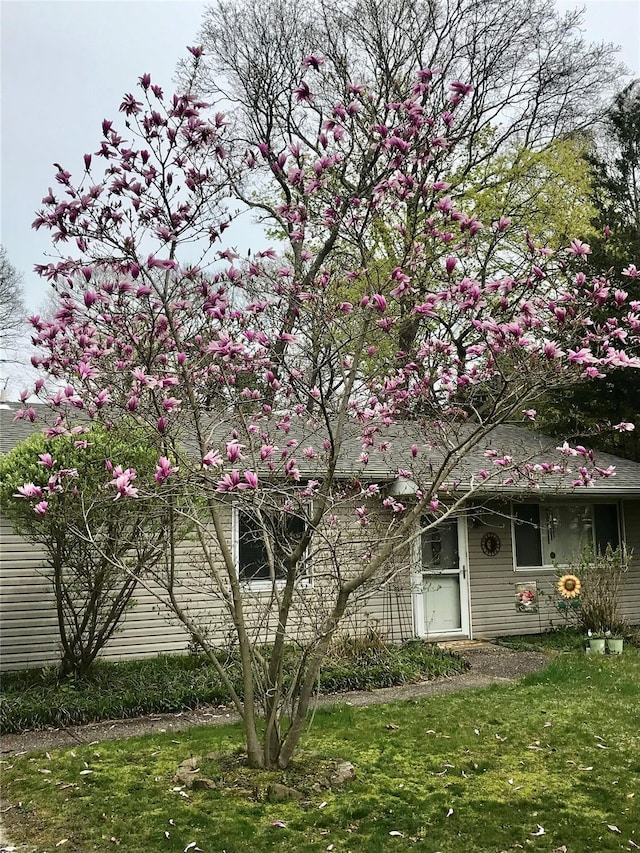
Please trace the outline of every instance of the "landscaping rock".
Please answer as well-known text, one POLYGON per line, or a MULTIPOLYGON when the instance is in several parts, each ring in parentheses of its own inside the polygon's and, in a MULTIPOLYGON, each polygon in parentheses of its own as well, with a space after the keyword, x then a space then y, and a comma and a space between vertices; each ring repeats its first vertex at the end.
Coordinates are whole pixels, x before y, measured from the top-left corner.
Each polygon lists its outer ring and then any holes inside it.
POLYGON ((199 769, 202 758, 199 756, 192 756, 181 762, 173 778, 174 781, 183 784, 189 788, 194 788, 194 781, 198 779, 199 769))
POLYGON ((195 790, 213 790, 218 787, 216 783, 212 780, 204 777, 197 777, 192 780, 191 787, 195 790))
POLYGON ((331 788, 339 787, 355 778, 355 770, 353 765, 350 762, 344 761, 339 763, 330 778, 330 784, 331 788))
POLYGON ((198 771, 194 771, 179 767, 172 780, 177 783, 182 784, 189 788, 192 788, 194 780, 198 777, 198 771))
POLYGON ((302 794, 297 790, 276 782, 270 783, 267 789, 267 800, 274 802, 279 802, 289 800, 297 800, 302 799, 302 794))

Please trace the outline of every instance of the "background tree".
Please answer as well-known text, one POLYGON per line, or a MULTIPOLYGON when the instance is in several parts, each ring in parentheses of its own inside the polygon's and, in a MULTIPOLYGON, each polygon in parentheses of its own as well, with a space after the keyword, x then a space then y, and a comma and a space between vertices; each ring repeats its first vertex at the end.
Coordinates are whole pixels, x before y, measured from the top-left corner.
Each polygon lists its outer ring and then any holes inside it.
POLYGON ((23 297, 22 276, 10 262, 5 248, 0 245, 0 364, 16 361, 10 351, 18 342, 25 315, 23 297))
MULTIPOLYGON (((593 170, 591 201, 593 233, 590 239, 593 263, 599 268, 612 271, 618 275, 627 268, 634 273, 626 277, 625 289, 631 299, 640 300, 640 275, 635 270, 640 267, 640 81, 635 81, 620 93, 606 113, 601 132, 594 135, 591 150, 585 152, 585 160, 593 170)), ((640 431, 598 434, 600 427, 608 422, 636 421, 640 410, 640 371, 633 370, 577 385, 551 396, 541 409, 542 425, 554 434, 571 434, 581 441, 587 439, 600 449, 640 461, 640 431)), ((640 356, 640 350, 632 345, 629 351, 640 356)))
MULTIPOLYGON (((207 8, 200 36, 208 54, 197 83, 206 96, 232 104, 233 131, 229 144, 240 153, 260 139, 267 153, 259 153, 248 186, 235 181, 235 192, 284 242, 295 227, 278 212, 290 203, 278 161, 302 138, 322 161, 326 138, 343 125, 341 114, 353 101, 354 88, 366 87, 367 99, 358 101, 365 129, 381 119, 392 139, 394 106, 404 100, 419 73, 473 83, 457 103, 453 122, 447 87, 429 86, 421 78, 420 108, 444 118, 443 132, 424 162, 416 165, 409 179, 412 203, 402 205, 403 222, 389 209, 377 211, 379 231, 370 230, 367 245, 342 242, 342 252, 366 253, 365 265, 374 258, 382 265, 381 276, 397 266, 403 269, 410 248, 438 203, 432 193, 422 192, 424 178, 447 181, 449 195, 472 217, 495 213, 495 222, 510 218, 512 241, 494 240, 488 215, 477 260, 487 275, 507 268, 516 274, 528 265, 523 231, 541 225, 542 216, 530 213, 545 202, 560 230, 552 242, 560 246, 572 212, 584 220, 584 213, 571 200, 573 187, 564 193, 571 155, 566 135, 589 127, 597 120, 619 79, 622 67, 611 62, 613 46, 586 44, 580 35, 581 13, 559 14, 551 0, 506 4, 493 0, 426 0, 408 4, 399 0, 357 0, 346 5, 323 1, 300 8, 275 0, 258 5, 232 0, 223 0, 207 8), (316 54, 323 60, 322 75, 312 66, 300 89, 300 63, 316 54), (317 135, 325 112, 327 126, 317 135)), ((416 326, 408 307, 399 302, 400 321, 393 347, 414 359, 416 326)), ((427 247, 433 266, 423 265, 424 282, 420 285, 412 274, 413 285, 428 293, 430 277, 445 258, 447 246, 437 239, 427 247)), ((333 196, 343 200, 360 191, 352 173, 334 174, 333 196)), ((357 135, 358 122, 349 117, 349 139, 363 152, 368 132, 357 135)), ((549 236, 550 224, 536 229, 549 236)), ((572 195, 584 198, 584 185, 572 195)))
POLYGON ((173 518, 167 504, 160 500, 148 505, 113 498, 120 494, 105 484, 105 464, 114 472, 135 469, 138 477, 152 480, 158 456, 133 432, 127 433, 125 422, 120 422, 117 433, 108 431, 98 424, 80 426, 68 431, 61 427, 52 428, 47 436, 37 432, 0 459, 0 503, 3 513, 18 532, 32 542, 44 547, 47 564, 46 576, 54 593, 61 647, 60 674, 83 676, 116 631, 125 611, 130 604, 139 579, 164 557, 173 518))
MULTIPOLYGON (((393 102, 352 80, 339 53, 333 60, 311 53, 299 61, 294 89, 280 88, 255 102, 255 134, 238 157, 234 125, 208 108, 191 89, 168 100, 147 74, 139 79, 141 95, 127 94, 121 104, 126 130, 121 134, 105 119, 99 155, 107 161, 103 174, 89 154, 79 181, 61 167, 56 176, 65 198, 46 197, 33 226, 48 228, 57 246, 73 245, 75 254, 40 268, 58 286, 62 306, 53 321, 32 319, 39 354, 32 361, 55 380, 68 379, 68 392, 38 391, 63 418, 77 409, 115 428, 122 416, 131 417, 159 454, 156 474, 181 502, 180 513, 193 522, 199 553, 186 576, 173 546, 156 580, 163 585, 159 596, 207 652, 242 716, 250 764, 287 767, 298 745, 323 658, 348 609, 411 562, 409 542, 456 514, 492 483, 532 488, 545 476, 568 477, 577 487, 614 472, 595 467, 588 450, 567 446, 535 460, 494 435, 497 425, 534 416, 522 407, 548 388, 630 364, 617 336, 621 328, 633 340, 640 325, 637 308, 588 271, 585 244, 577 240, 555 257, 528 240, 517 276, 492 273, 482 253, 497 251, 509 225, 498 222, 492 242, 480 242, 481 222, 448 196, 439 161, 457 138, 454 117, 473 89, 457 79, 434 83, 435 72, 423 67, 415 78, 398 79, 393 102), (207 270, 205 238, 216 245, 227 224, 226 199, 245 200, 247 186, 273 175, 282 198, 264 209, 288 243, 281 254, 271 248, 242 259, 230 248, 216 251, 221 264, 207 270), (228 631, 242 668, 242 692, 237 691, 215 650, 215 640, 228 631), (365 363, 388 334, 403 339, 402 323, 410 326, 405 353, 385 359, 372 376, 365 363), (380 265, 380 224, 388 220, 402 239, 402 265, 380 265), (215 603, 210 610, 192 606, 188 593, 195 585, 215 603), (263 117, 269 109, 290 117, 277 131, 263 117), (203 249, 200 265, 180 261, 195 243, 203 249), (410 500, 394 497, 394 482, 416 488, 410 500), (254 555, 240 571, 237 552, 245 543, 254 555), (613 315, 595 324, 589 321, 594 308, 613 315), (290 650, 294 676, 284 679, 290 650), (414 216, 417 200, 428 216, 414 216)), ((157 500, 130 469, 114 472, 108 486, 124 501, 157 500)), ((199 80, 202 48, 193 48, 189 81, 199 80)))

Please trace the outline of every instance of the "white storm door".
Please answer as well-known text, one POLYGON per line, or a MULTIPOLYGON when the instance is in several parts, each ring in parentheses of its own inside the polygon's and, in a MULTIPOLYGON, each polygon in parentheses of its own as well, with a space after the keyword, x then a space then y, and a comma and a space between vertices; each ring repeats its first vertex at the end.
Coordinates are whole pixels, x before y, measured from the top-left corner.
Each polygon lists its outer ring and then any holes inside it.
MULTIPOLYGON (((462 637, 469 637, 469 611, 467 573, 467 535, 465 518, 448 521, 422 533, 419 542, 417 566, 414 575, 414 615, 417 635, 424 637, 458 635, 462 637)), ((423 526, 430 520, 424 518, 423 526)))

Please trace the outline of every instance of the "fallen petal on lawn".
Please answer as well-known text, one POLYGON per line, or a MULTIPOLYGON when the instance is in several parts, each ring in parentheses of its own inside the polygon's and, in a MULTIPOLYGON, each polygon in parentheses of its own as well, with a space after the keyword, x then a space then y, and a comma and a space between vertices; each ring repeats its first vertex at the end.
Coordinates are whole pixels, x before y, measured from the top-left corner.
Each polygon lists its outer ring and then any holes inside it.
POLYGON ((57 842, 55 846, 58 847, 62 846, 63 845, 68 842, 68 838, 64 838, 57 842))
POLYGON ((545 834, 545 830, 544 827, 539 824, 537 824, 537 831, 531 832, 530 835, 533 836, 541 836, 545 834))
POLYGON ((640 846, 633 841, 634 840, 629 839, 628 843, 630 846, 631 847, 635 849, 640 849, 640 846))
POLYGON ((404 837, 404 835, 401 831, 393 830, 389 832, 389 835, 395 837, 404 837))
POLYGON ((567 853, 567 848, 565 844, 561 846, 554 849, 554 853, 567 853))
POLYGON ((454 813, 454 809, 453 808, 449 808, 446 814, 446 818, 449 818, 454 813))
POLYGON ((581 771, 591 771, 594 769, 593 766, 588 766, 586 767, 579 767, 578 769, 581 771))
POLYGON ((272 822, 272 826, 280 828, 286 828, 286 824, 284 821, 279 820, 272 822))
POLYGON ((616 825, 612 825, 608 824, 607 826, 610 831, 617 833, 621 833, 621 830, 616 825))

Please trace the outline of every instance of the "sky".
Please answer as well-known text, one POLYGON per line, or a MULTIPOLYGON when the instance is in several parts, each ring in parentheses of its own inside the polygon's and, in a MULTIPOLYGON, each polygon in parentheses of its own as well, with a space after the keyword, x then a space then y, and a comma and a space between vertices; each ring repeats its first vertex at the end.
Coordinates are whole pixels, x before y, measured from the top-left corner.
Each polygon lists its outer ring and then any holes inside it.
MULTIPOLYGON (((138 76, 149 71, 154 81, 170 92, 176 64, 185 54, 186 45, 197 44, 197 34, 205 4, 191 0, 2 0, 0 7, 1 92, 0 153, 0 238, 13 265, 23 273, 27 306, 32 313, 44 304, 47 287, 33 271, 34 264, 44 262, 49 246, 48 232, 31 230, 34 214, 54 177, 53 161, 60 163, 71 171, 77 170, 85 152, 95 150, 103 118, 114 118, 123 93, 135 90, 138 76)), ((640 2, 636 0, 587 0, 583 3, 556 0, 561 10, 584 6, 586 37, 593 41, 609 41, 621 46, 620 56, 635 76, 640 76, 640 2)))

